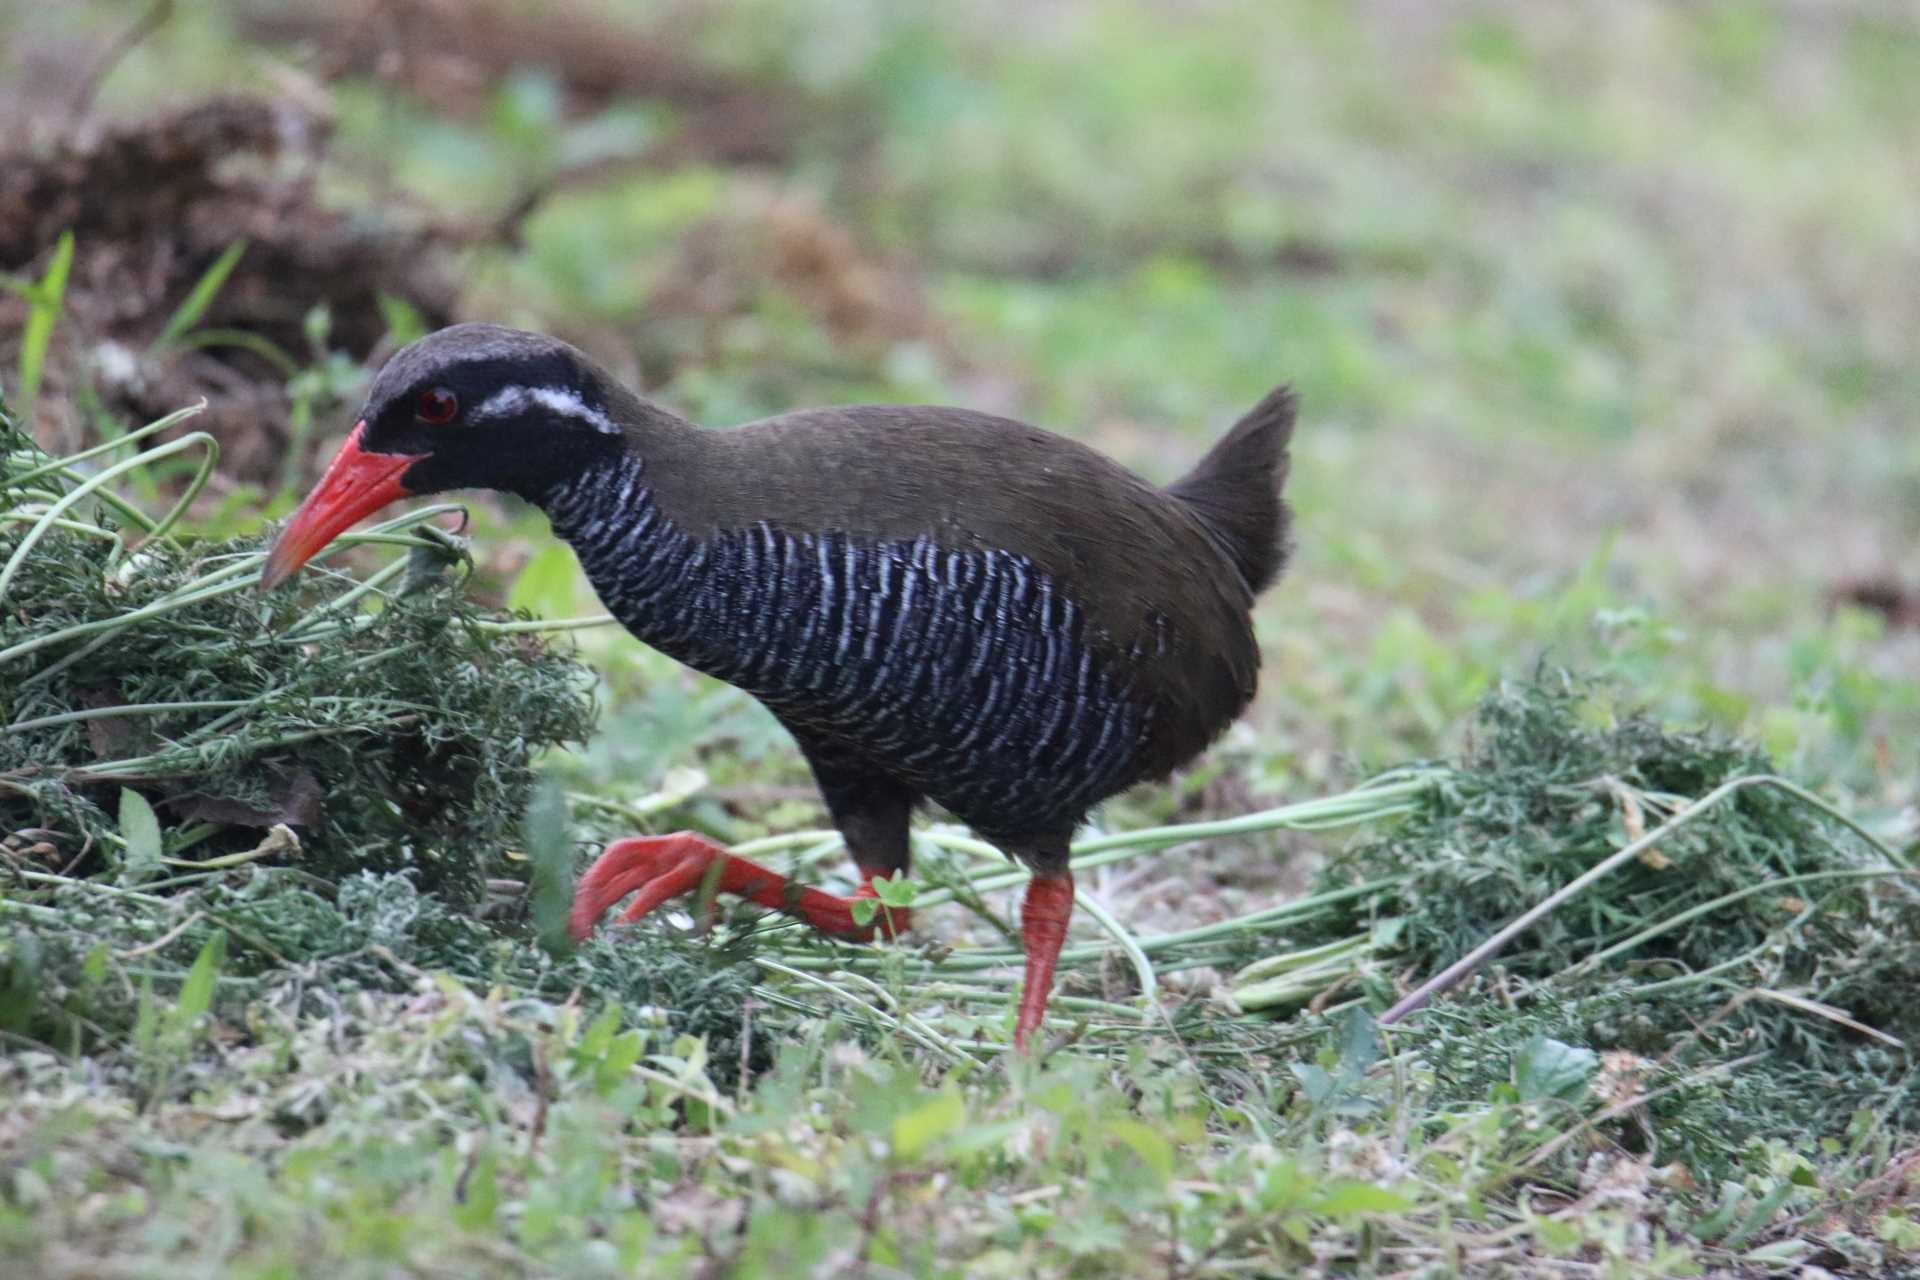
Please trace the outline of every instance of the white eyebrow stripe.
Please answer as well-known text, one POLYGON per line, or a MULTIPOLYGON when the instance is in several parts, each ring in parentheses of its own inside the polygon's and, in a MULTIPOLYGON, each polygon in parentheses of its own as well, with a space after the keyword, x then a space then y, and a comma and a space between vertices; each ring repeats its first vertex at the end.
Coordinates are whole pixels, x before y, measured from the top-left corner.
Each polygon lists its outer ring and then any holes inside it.
POLYGON ((601 433, 618 434, 620 429, 603 411, 588 405, 578 393, 568 388, 511 386, 495 392, 475 410, 473 416, 477 418, 501 417, 523 412, 536 403, 550 413, 579 422, 601 433))
POLYGON ((553 413, 585 422, 601 433, 616 434, 620 430, 603 412, 586 404, 579 394, 569 389, 549 387, 538 387, 531 389, 532 398, 553 413))
POLYGON ((529 399, 527 389, 521 386, 510 386, 497 391, 473 411, 473 416, 477 418, 500 417, 519 412, 525 408, 529 399))

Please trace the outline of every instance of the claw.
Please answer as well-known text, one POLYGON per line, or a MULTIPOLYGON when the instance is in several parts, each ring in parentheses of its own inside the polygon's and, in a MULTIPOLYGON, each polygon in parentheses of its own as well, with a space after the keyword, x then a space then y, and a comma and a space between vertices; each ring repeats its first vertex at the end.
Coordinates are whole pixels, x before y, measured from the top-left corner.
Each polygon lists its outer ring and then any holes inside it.
POLYGON ((670 898, 697 888, 713 853, 722 852, 695 836, 684 834, 658 838, 635 837, 618 840, 609 845, 587 871, 577 887, 569 921, 569 931, 577 942, 586 938, 607 910, 629 894, 641 891, 633 907, 621 916, 621 922, 630 923, 670 898), (685 873, 688 867, 694 868, 690 883, 685 873))
POLYGON ((910 912, 883 906, 872 923, 856 924, 850 903, 877 896, 869 877, 852 897, 843 897, 807 886, 793 885, 786 877, 727 851, 705 837, 684 832, 668 836, 624 838, 609 845, 583 876, 577 888, 568 927, 576 941, 587 937, 607 910, 631 893, 636 895, 618 921, 631 924, 669 900, 702 888, 717 862, 719 870, 713 881, 715 890, 743 896, 763 906, 793 914, 828 933, 858 941, 870 940, 879 930, 893 937, 908 927, 910 912))

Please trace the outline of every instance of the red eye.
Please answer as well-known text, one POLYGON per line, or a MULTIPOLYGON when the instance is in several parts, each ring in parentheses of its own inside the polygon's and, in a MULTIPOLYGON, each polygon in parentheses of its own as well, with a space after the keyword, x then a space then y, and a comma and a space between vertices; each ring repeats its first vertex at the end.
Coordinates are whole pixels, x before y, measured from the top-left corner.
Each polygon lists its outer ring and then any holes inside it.
POLYGON ((459 409, 458 398, 445 387, 436 387, 420 393, 416 400, 415 415, 419 421, 429 425, 443 425, 452 421, 459 409))

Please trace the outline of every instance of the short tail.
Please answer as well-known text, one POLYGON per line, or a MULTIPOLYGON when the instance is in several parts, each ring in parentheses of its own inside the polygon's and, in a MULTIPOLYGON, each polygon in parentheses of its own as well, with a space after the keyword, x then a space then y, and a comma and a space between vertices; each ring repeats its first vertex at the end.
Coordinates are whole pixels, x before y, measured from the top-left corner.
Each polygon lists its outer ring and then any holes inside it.
POLYGON ((1277 579, 1289 551, 1289 512, 1281 496, 1289 468, 1289 446, 1298 400, 1289 386, 1275 388, 1227 432, 1188 474, 1167 490, 1193 510, 1239 571, 1251 591, 1257 594, 1277 579))

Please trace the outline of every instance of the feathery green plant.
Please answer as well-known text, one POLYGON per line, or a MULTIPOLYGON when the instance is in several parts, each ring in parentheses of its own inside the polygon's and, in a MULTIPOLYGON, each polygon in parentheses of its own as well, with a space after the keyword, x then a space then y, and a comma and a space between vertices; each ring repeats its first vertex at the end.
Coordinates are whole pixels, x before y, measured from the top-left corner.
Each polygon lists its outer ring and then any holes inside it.
MULTIPOLYGON (((411 867, 430 890, 470 904, 517 827, 540 746, 586 737, 591 713, 584 668, 469 606, 443 578, 400 584, 405 558, 362 581, 322 567, 296 590, 262 598, 253 587, 265 546, 258 536, 203 543, 167 536, 213 467, 214 441, 195 432, 89 474, 94 456, 135 445, 187 416, 175 415, 69 460, 46 460, 15 432, 0 437, 6 465, 0 492, 0 824, 46 830, 47 865, 93 867, 123 858, 126 844, 110 811, 124 787, 140 789, 167 818, 166 862, 178 867, 187 848, 213 859, 249 848, 276 822, 303 828, 303 864, 320 875, 411 867), (134 468, 197 448, 203 463, 170 512, 154 522, 113 497, 108 484, 134 468)), ((347 540, 347 544, 386 543, 447 560, 459 550, 425 524, 446 505, 414 511, 347 540)))

